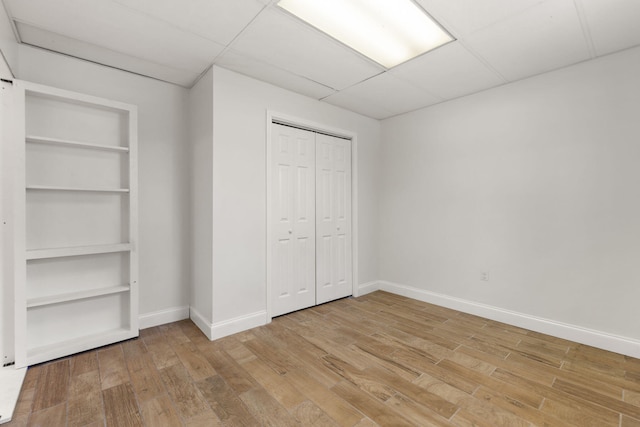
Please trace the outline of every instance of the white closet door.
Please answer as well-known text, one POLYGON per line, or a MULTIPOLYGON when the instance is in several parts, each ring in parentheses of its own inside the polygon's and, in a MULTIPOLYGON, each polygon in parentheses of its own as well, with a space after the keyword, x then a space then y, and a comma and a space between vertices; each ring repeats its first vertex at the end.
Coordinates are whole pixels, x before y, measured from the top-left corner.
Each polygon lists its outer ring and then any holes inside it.
POLYGON ((352 294, 351 223, 351 141, 321 134, 316 134, 316 189, 317 193, 316 204, 316 224, 317 260, 316 303, 320 304, 347 296, 352 294))
POLYGON ((271 208, 272 246, 271 294, 272 302, 272 317, 308 307, 316 304, 315 285, 315 133, 285 126, 272 124, 272 187, 271 208))

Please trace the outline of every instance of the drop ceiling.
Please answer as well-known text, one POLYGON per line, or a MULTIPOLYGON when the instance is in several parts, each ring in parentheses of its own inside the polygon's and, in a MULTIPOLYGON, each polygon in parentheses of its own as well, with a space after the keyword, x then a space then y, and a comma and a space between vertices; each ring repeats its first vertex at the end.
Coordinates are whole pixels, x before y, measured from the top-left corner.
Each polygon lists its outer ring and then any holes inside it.
POLYGON ((295 18, 277 6, 272 0, 3 0, 19 42, 187 87, 191 87, 212 64, 378 119, 386 118, 635 46, 640 45, 640 0, 414 0, 455 37, 455 41, 388 70, 295 18))

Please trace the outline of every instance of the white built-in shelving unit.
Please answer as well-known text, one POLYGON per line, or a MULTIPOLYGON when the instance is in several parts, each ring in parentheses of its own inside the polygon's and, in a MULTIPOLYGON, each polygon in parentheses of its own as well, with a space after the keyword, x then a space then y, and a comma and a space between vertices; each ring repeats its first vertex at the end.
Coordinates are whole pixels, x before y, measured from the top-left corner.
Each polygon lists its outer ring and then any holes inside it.
POLYGON ((14 185, 15 311, 15 359, 17 367, 31 365, 137 336, 138 332, 137 155, 137 111, 135 106, 22 81, 13 81, 13 93, 16 115, 13 136, 16 176, 14 185))

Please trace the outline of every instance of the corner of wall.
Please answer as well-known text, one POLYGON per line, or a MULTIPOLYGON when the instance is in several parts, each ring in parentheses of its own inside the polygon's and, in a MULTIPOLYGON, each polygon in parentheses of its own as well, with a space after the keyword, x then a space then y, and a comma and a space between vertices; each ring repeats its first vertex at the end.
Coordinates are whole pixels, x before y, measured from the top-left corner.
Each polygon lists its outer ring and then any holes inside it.
POLYGON ((181 307, 175 307, 157 311, 140 315, 139 318, 139 329, 144 329, 165 324, 182 320, 189 318, 189 306, 183 306, 181 307))
POLYGON ((247 330, 253 328, 268 324, 268 320, 266 311, 261 311, 238 317, 220 322, 210 323, 205 317, 201 315, 195 307, 190 307, 190 318, 207 337, 210 340, 214 340, 247 330))
POLYGON ((380 290, 381 285, 381 281, 370 281, 370 282, 359 284, 356 290, 354 297, 360 297, 378 290, 380 290))

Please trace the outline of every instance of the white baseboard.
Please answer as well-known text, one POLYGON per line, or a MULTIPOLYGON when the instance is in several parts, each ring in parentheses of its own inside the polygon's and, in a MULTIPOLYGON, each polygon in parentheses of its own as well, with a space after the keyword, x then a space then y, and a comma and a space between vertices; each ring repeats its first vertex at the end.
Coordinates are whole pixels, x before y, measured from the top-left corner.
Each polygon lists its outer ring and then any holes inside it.
POLYGON ((17 369, 13 366, 6 367, 0 367, 0 425, 9 422, 12 418, 26 373, 27 368, 21 368, 17 369))
POLYGON ((512 311, 492 306, 428 291, 413 287, 385 281, 378 282, 379 289, 388 292, 482 317, 553 336, 637 358, 640 358, 640 341, 633 339, 552 320, 512 311))
POLYGON ((212 324, 202 315, 194 308, 190 306, 190 312, 189 317, 207 337, 210 340, 212 340, 212 334, 211 336, 212 328, 212 324))
POLYGON ((192 320, 203 332, 211 340, 222 338, 236 333, 267 324, 267 315, 266 311, 261 311, 219 322, 211 323, 206 319, 196 310, 192 308, 190 316, 192 320))
POLYGON ((144 329, 169 323, 190 318, 189 317, 189 309, 188 305, 183 307, 176 307, 157 311, 140 315, 139 318, 139 328, 144 329))
POLYGON ((356 297, 365 295, 372 292, 376 291, 380 289, 380 282, 378 281, 372 281, 366 283, 360 284, 357 288, 357 292, 356 297))

